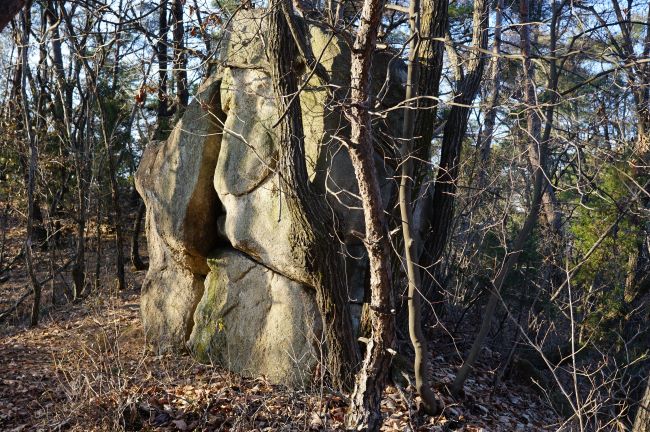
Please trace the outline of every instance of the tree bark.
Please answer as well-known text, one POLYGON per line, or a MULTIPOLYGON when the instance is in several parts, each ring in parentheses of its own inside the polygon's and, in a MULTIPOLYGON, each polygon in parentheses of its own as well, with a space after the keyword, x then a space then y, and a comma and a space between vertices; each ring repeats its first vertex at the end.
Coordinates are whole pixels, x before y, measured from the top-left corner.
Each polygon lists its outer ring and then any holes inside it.
POLYGON ((25 4, 25 0, 5 0, 0 3, 0 31, 2 31, 5 27, 21 9, 25 4))
POLYGON ((27 189, 27 204, 28 204, 26 237, 25 248, 25 259, 28 274, 34 295, 31 314, 30 325, 33 327, 38 325, 40 313, 41 285, 36 277, 33 260, 32 247, 32 243, 34 232, 35 183, 38 160, 38 154, 37 139, 32 128, 32 121, 27 97, 26 86, 28 62, 28 57, 29 37, 31 30, 30 10, 27 6, 21 14, 21 67, 21 98, 25 137, 28 143, 29 147, 28 180, 27 189))
POLYGON ((431 358, 425 336, 422 329, 421 304, 422 288, 421 284, 420 269, 416 267, 417 252, 421 241, 413 224, 413 211, 411 202, 413 173, 413 161, 410 155, 413 149, 415 118, 417 106, 419 68, 418 57, 420 31, 419 14, 420 10, 419 0, 411 0, 409 13, 410 31, 409 61, 408 66, 406 88, 406 100, 401 141, 401 175, 399 187, 399 200, 408 288, 408 321, 409 333, 415 356, 414 361, 414 369, 416 384, 416 389, 421 399, 421 410, 430 415, 436 415, 440 410, 440 405, 430 385, 428 371, 431 366, 431 358))
POLYGON ((278 113, 286 113, 279 121, 280 154, 279 167, 281 190, 285 197, 292 222, 292 239, 297 260, 303 263, 313 276, 313 285, 316 291, 316 299, 322 317, 327 351, 327 366, 333 386, 347 390, 352 387, 353 378, 359 361, 359 352, 353 333, 348 303, 348 296, 342 276, 342 260, 335 231, 335 222, 322 194, 318 193, 310 183, 307 174, 302 119, 295 68, 295 63, 298 58, 298 50, 287 20, 291 18, 291 7, 288 0, 274 0, 269 11, 269 35, 267 49, 278 113))
POLYGON ((370 71, 384 4, 384 0, 365 0, 362 7, 360 24, 352 51, 351 74, 351 99, 348 115, 351 125, 351 141, 348 147, 359 188, 363 208, 365 225, 365 245, 368 253, 371 291, 369 312, 372 330, 362 366, 358 374, 349 410, 346 416, 345 422, 347 429, 376 431, 380 428, 382 421, 380 406, 383 391, 387 381, 391 362, 390 350, 394 342, 394 316, 389 256, 389 237, 384 215, 382 199, 374 161, 374 150, 372 145, 370 108, 372 99, 370 92, 370 71))
MULTIPOLYGON (((415 113, 414 128, 414 137, 415 141, 414 148, 416 161, 428 161, 431 156, 431 149, 438 104, 437 100, 443 64, 444 50, 444 39, 448 24, 448 0, 423 0, 420 7, 421 12, 419 46, 417 53, 417 61, 419 66, 418 83, 418 93, 420 97, 417 101, 417 109, 415 113)), ((428 164, 416 162, 415 171, 415 187, 420 182, 429 170, 428 164)))
POLYGON ((154 137, 155 140, 162 140, 166 139, 169 133, 169 118, 170 114, 169 110, 168 95, 168 39, 169 25, 167 16, 168 0, 160 0, 159 9, 159 35, 156 46, 156 53, 158 65, 159 82, 158 83, 158 95, 157 122, 154 137))
POLYGON ((175 81, 176 85, 176 118, 180 119, 188 104, 189 98, 187 71, 187 57, 185 52, 184 43, 183 5, 184 0, 173 0, 171 9, 173 22, 173 42, 174 56, 173 60, 175 81))
POLYGON ((650 428, 650 377, 649 375, 644 394, 639 403, 637 410, 633 427, 631 432, 647 432, 650 428))

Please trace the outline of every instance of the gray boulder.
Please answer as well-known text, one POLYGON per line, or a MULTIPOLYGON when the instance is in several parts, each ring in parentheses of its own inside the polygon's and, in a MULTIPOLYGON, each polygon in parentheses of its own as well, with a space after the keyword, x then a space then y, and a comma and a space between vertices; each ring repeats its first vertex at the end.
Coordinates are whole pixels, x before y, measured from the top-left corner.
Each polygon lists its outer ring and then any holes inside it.
POLYGON ((136 175, 136 187, 146 204, 146 229, 149 253, 149 269, 142 286, 141 311, 146 336, 160 351, 182 348, 192 327, 192 315, 202 293, 204 276, 209 272, 206 262, 206 255, 218 245, 217 220, 222 210, 218 197, 211 185, 221 141, 221 121, 223 114, 220 108, 220 80, 216 75, 204 84, 166 141, 152 143, 146 148, 136 175))
MULTIPOLYGON (((292 252, 293 246, 290 240, 291 221, 284 198, 280 192, 278 175, 275 170, 279 152, 279 144, 274 126, 279 114, 275 106, 271 79, 265 57, 262 36, 267 30, 263 14, 253 10, 241 12, 226 35, 222 59, 224 66, 221 97, 222 108, 226 115, 222 143, 214 178, 214 186, 225 209, 225 214, 220 224, 221 232, 234 247, 289 278, 308 284, 311 279, 303 263, 292 252), (251 68, 251 59, 258 62, 251 68)), ((305 84, 300 96, 302 112, 307 170, 314 187, 323 193, 341 225, 341 240, 347 244, 360 243, 359 234, 365 231, 357 184, 349 155, 343 142, 349 134, 349 127, 339 103, 346 95, 344 89, 349 89, 350 52, 342 40, 329 34, 324 29, 309 25, 310 44, 315 55, 331 77, 329 90, 315 75, 305 84)), ((388 202, 392 189, 392 173, 378 156, 379 176, 383 183, 384 201, 388 202)), ((397 83, 398 76, 389 77, 384 104, 398 104, 401 88, 397 83)), ((387 135, 380 132, 393 131, 402 124, 396 114, 392 114, 388 119, 376 122, 377 136, 387 135)), ((383 87, 389 60, 388 56, 377 56, 375 87, 383 87)))
MULTIPOLYGON (((264 375, 272 381, 299 386, 307 382, 319 356, 321 325, 309 272, 293 253, 291 222, 284 197, 280 192, 277 165, 280 146, 274 125, 278 118, 263 41, 266 27, 264 10, 239 11, 226 31, 218 74, 208 79, 166 142, 151 144, 146 150, 136 176, 136 185, 147 206, 147 230, 150 264, 143 286, 141 311, 147 338, 160 351, 188 348, 199 361, 219 363, 246 375, 264 375)), ((329 89, 314 75, 303 87, 300 97, 305 135, 306 164, 313 187, 324 195, 340 223, 341 250, 349 254, 345 269, 354 324, 358 326, 367 268, 364 248, 359 238, 365 230, 357 183, 344 141, 349 135, 349 125, 341 108, 349 90, 350 52, 344 42, 320 27, 308 25, 309 44, 330 76, 329 89)), ((403 96, 403 65, 386 53, 376 55, 373 80, 375 91, 381 94, 376 109, 396 105, 403 96)), ((376 160, 385 204, 394 192, 391 168, 384 163, 384 154, 390 157, 394 145, 388 137, 401 127, 400 110, 392 110, 386 117, 374 119, 373 129, 379 153, 376 160)))
POLYGON ((217 252, 208 258, 208 264, 211 270, 205 281, 205 289, 194 315, 194 328, 189 340, 190 350, 199 361, 218 363, 246 376, 266 376, 269 380, 296 386, 302 386, 308 383, 317 360, 314 347, 321 334, 319 315, 311 288, 293 281, 259 264, 237 251, 226 250, 217 252))

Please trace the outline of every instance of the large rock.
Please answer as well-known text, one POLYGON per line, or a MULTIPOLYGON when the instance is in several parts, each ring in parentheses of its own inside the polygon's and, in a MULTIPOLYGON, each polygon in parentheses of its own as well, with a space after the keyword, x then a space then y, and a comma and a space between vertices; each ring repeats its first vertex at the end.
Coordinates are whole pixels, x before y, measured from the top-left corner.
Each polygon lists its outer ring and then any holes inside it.
MULTIPOLYGON (((266 20, 258 11, 243 11, 226 34, 222 59, 226 67, 223 73, 222 90, 222 108, 227 115, 224 126, 224 133, 214 179, 214 186, 225 209, 220 225, 222 233, 236 249, 240 250, 285 276, 307 284, 312 279, 303 263, 292 254, 291 231, 291 219, 283 196, 280 192, 278 175, 275 170, 279 152, 279 144, 274 126, 279 114, 275 106, 272 84, 264 54, 264 45, 261 35, 266 33, 266 20)), ((348 153, 343 142, 349 134, 349 126, 340 107, 349 85, 350 53, 344 42, 316 26, 309 26, 310 44, 315 55, 328 73, 333 95, 314 74, 300 93, 307 168, 315 189, 322 191, 341 224, 341 236, 344 243, 360 243, 358 234, 364 232, 363 217, 356 179, 348 153)), ((398 103, 401 92, 397 74, 386 75, 389 57, 379 55, 376 60, 374 85, 378 90, 386 81, 383 103, 389 105, 398 103)), ((376 136, 381 138, 383 131, 393 131, 401 124, 396 110, 386 120, 375 122, 376 136)), ((392 176, 387 173, 382 160, 378 158, 377 163, 386 203, 391 193, 392 176)))
POLYGON ((177 257, 158 232, 156 214, 148 208, 147 213, 146 228, 149 257, 149 269, 142 286, 140 308, 146 340, 154 346, 158 352, 175 351, 183 349, 193 327, 193 313, 202 295, 204 286, 204 276, 193 272, 181 261, 177 257))
POLYGON ((316 359, 314 345, 320 338, 320 323, 312 289, 286 278, 259 264, 239 252, 227 250, 217 252, 207 260, 211 271, 205 281, 205 290, 194 315, 194 328, 189 341, 191 351, 199 361, 218 363, 247 376, 263 375, 275 382, 281 382, 292 385, 304 385, 309 381, 316 359))
POLYGON ((211 186, 221 142, 223 113, 220 107, 220 78, 215 75, 202 85, 196 97, 188 107, 166 141, 148 146, 145 151, 136 175, 136 186, 147 206, 156 216, 156 225, 161 236, 180 261, 194 272, 206 274, 208 270, 205 263, 205 257, 218 244, 217 227, 216 221, 221 209, 218 197, 211 186))
MULTIPOLYGON (((280 147, 275 126, 278 116, 263 40, 266 31, 265 10, 239 11, 226 31, 218 74, 207 81, 167 141, 147 147, 135 181, 147 207, 147 233, 151 265, 142 289, 142 315, 147 338, 161 351, 188 347, 200 361, 217 362, 245 375, 266 375, 270 380, 296 386, 308 380, 319 353, 314 343, 322 333, 310 275, 302 262, 294 258, 290 219, 284 195, 280 193, 277 166, 280 147)), ((349 92, 350 51, 343 41, 320 27, 308 25, 309 43, 330 77, 329 90, 313 75, 299 94, 305 134, 306 163, 312 186, 324 195, 340 223, 341 251, 349 254, 344 270, 351 300, 354 324, 358 324, 366 281, 367 259, 360 239, 364 226, 356 179, 344 142, 349 136, 349 125, 341 109, 349 92)), ((373 67, 373 89, 381 95, 373 109, 379 110, 398 104, 403 96, 404 65, 387 53, 377 53, 373 67)), ((387 115, 373 119, 374 142, 389 155, 394 145, 390 138, 401 125, 400 110, 389 110, 387 115)), ((386 168, 382 151, 376 160, 385 204, 394 191, 391 168, 386 168)))
POLYGON ((194 309, 202 293, 204 276, 209 270, 206 263, 206 255, 218 245, 217 222, 221 209, 218 197, 211 185, 221 141, 221 121, 224 115, 220 109, 220 79, 214 76, 204 84, 166 141, 152 143, 146 148, 136 175, 136 186, 147 207, 147 217, 146 228, 149 252, 149 269, 142 288, 141 312, 146 336, 161 352, 173 348, 182 348, 191 330, 194 309))

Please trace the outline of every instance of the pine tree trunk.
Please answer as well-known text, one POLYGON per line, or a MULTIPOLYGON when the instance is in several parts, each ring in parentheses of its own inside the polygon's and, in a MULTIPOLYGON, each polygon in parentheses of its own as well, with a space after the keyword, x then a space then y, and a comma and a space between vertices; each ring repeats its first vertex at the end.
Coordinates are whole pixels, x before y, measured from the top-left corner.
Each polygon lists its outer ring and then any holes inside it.
POLYGON ((499 76, 500 64, 503 0, 497 0, 495 11, 495 21, 494 38, 490 68, 490 75, 488 81, 488 94, 487 103, 484 109, 484 124, 478 138, 477 147, 480 153, 480 170, 477 188, 482 191, 487 186, 488 180, 488 174, 487 167, 489 163, 494 130, 496 122, 497 106, 499 98, 501 81, 499 76))
MULTIPOLYGON (((419 47, 417 54, 417 61, 419 66, 418 87, 418 93, 422 98, 417 101, 417 109, 415 113, 414 134, 416 141, 414 145, 415 159, 419 161, 428 161, 432 153, 431 149, 438 105, 436 99, 439 94, 439 85, 442 71, 444 52, 444 42, 440 41, 445 37, 448 21, 448 0, 421 0, 421 11, 419 47)), ((430 169, 430 165, 416 162, 414 179, 416 187, 430 169)))
POLYGON ((425 241, 424 252, 420 261, 421 267, 431 272, 438 263, 447 244, 451 230, 460 164, 462 143, 466 133, 471 104, 477 93, 482 79, 485 62, 485 56, 482 52, 487 48, 487 37, 489 1, 484 0, 474 2, 472 47, 477 48, 471 52, 465 77, 458 85, 458 89, 454 98, 455 103, 452 107, 446 121, 443 134, 440 162, 436 177, 433 198, 433 213, 431 217, 431 229, 425 241))
POLYGON ((361 13, 361 22, 352 52, 351 77, 351 98, 349 112, 349 117, 351 124, 351 140, 349 150, 362 201, 365 225, 365 244, 369 259, 370 283, 370 303, 369 312, 372 330, 362 367, 358 374, 348 413, 345 420, 347 429, 378 431, 382 422, 380 407, 381 398, 388 378, 392 358, 389 352, 394 343, 395 326, 391 282, 389 251, 389 236, 384 216, 382 199, 374 161, 374 150, 372 145, 370 108, 372 97, 370 93, 370 70, 384 3, 382 0, 365 0, 361 13))
POLYGON ((180 119, 188 104, 189 96, 187 74, 187 57, 185 52, 184 43, 183 5, 185 0, 173 0, 171 9, 173 24, 173 43, 174 53, 173 60, 175 81, 177 90, 176 91, 176 118, 180 119))
POLYGON ((160 0, 159 9, 159 35, 156 46, 156 53, 158 65, 158 72, 159 76, 158 89, 157 123, 153 138, 156 140, 162 140, 166 139, 169 133, 169 115, 170 117, 168 98, 168 50, 167 52, 169 26, 167 14, 168 4, 168 0, 160 0))

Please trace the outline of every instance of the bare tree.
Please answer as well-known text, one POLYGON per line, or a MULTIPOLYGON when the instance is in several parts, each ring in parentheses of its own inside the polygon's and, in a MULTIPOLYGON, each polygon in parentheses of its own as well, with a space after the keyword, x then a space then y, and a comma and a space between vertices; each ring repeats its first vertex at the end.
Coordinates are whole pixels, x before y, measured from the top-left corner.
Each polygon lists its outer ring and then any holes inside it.
POLYGON ((348 428, 358 430, 378 430, 382 422, 380 403, 390 367, 391 357, 389 352, 394 342, 394 318, 389 258, 389 237, 383 214, 383 205, 374 160, 370 109, 372 98, 370 91, 371 66, 384 4, 383 0, 364 0, 361 12, 361 23, 352 49, 351 82, 351 102, 348 114, 351 125, 351 134, 350 143, 348 147, 358 184, 363 207, 365 226, 365 246, 368 252, 370 277, 370 315, 372 330, 362 366, 357 377, 350 407, 345 422, 348 428))
MULTIPOLYGON (((521 0, 519 13, 522 24, 520 28, 520 46, 522 57, 522 71, 524 90, 524 104, 527 115, 526 129, 528 146, 527 145, 528 156, 534 171, 533 176, 533 193, 531 205, 524 223, 510 249, 494 280, 489 301, 484 310, 480 328, 468 355, 456 376, 451 388, 452 393, 459 394, 483 346, 498 304, 502 287, 507 277, 516 264, 535 226, 542 207, 545 188, 548 184, 546 176, 547 145, 552 127, 553 111, 553 103, 549 104, 546 114, 547 121, 543 137, 541 133, 541 121, 537 108, 534 81, 534 70, 530 50, 530 20, 529 13, 531 0, 521 0)), ((549 88, 551 93, 556 94, 557 82, 557 72, 552 72, 549 88)), ((551 28, 551 35, 555 34, 558 18, 561 8, 555 8, 551 28)))
POLYGON ((25 247, 25 259, 28 273, 34 294, 34 298, 30 322, 32 326, 38 325, 40 313, 41 291, 41 285, 37 278, 33 260, 32 243, 34 216, 34 201, 36 172, 38 161, 38 149, 37 138, 32 127, 32 121, 26 88, 27 84, 28 58, 28 51, 31 28, 31 9, 25 8, 21 14, 21 55, 22 71, 20 88, 21 92, 22 112, 24 123, 25 137, 29 145, 28 185, 27 183, 28 201, 27 228, 25 247))

